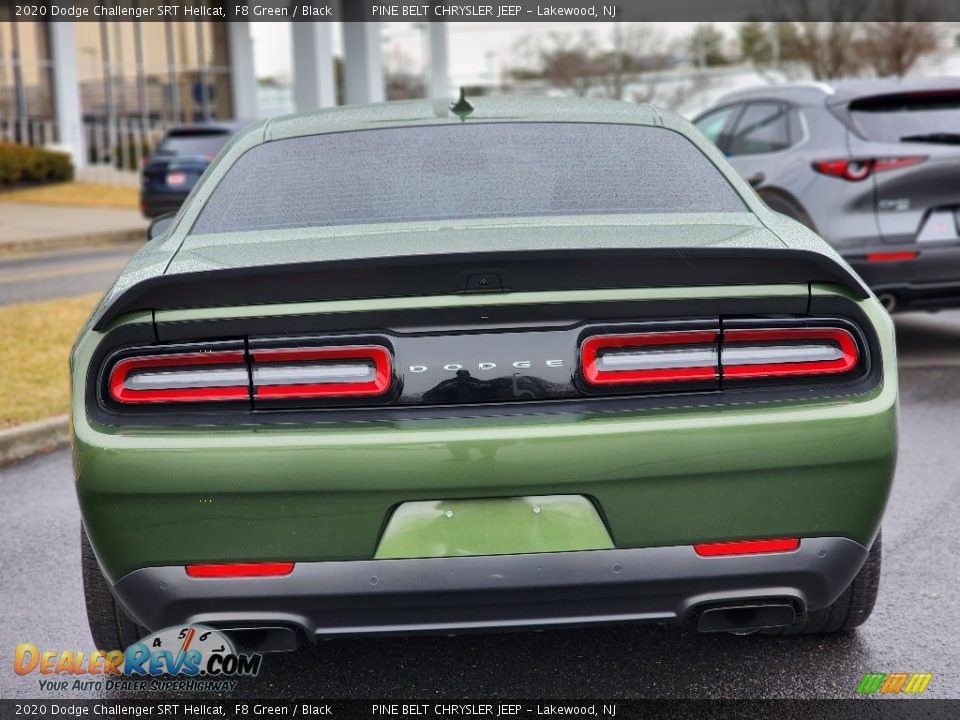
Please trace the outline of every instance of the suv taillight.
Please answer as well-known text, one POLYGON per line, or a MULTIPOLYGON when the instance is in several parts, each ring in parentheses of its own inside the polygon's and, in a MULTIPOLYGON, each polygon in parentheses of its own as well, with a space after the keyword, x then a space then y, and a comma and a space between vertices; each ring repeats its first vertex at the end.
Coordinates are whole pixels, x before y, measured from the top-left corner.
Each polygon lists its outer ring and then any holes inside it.
POLYGON ((822 174, 838 177, 851 182, 857 182, 865 179, 875 172, 879 172, 906 167, 920 163, 926 160, 928 156, 900 156, 898 157, 868 158, 845 158, 817 161, 813 163, 813 169, 822 174))

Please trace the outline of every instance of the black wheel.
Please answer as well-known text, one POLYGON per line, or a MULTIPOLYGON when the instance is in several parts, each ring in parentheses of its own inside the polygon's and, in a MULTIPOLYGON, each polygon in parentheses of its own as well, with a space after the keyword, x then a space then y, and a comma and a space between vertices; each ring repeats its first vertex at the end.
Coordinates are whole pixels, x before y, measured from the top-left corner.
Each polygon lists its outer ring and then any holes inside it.
POLYGON ((760 197, 767 205, 771 209, 803 224, 812 230, 816 231, 813 221, 810 217, 798 204, 787 198, 777 193, 767 193, 761 192, 760 197))
POLYGON ((881 572, 881 538, 879 532, 863 566, 851 583, 835 602, 827 608, 808 612, 793 625, 782 630, 777 634, 805 634, 834 633, 852 630, 865 622, 872 612, 878 592, 881 572))
POLYGON ((81 525, 81 554, 84 594, 89 627, 96 648, 102 650, 123 650, 146 634, 143 629, 127 616, 116 602, 110 590, 109 583, 103 575, 83 527, 81 525))

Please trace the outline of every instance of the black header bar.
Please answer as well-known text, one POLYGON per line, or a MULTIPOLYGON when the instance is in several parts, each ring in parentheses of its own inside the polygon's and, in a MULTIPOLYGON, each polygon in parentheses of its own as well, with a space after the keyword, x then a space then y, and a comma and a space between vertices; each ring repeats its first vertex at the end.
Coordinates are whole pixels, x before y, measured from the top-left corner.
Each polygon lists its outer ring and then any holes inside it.
POLYGON ((302 22, 344 21, 429 22, 435 21, 524 22, 697 21, 929 21, 960 20, 960 3, 955 0, 928 0, 906 3, 889 0, 660 0, 387 0, 380 2, 369 0, 33 0, 0 0, 0 19, 92 22, 107 21, 265 21, 302 22))
POLYGON ((723 718, 749 718, 753 720, 840 720, 866 718, 873 720, 933 720, 960 717, 960 700, 894 700, 890 699, 806 700, 603 700, 557 699, 535 700, 392 699, 378 700, 257 699, 238 698, 211 700, 185 698, 182 693, 165 699, 119 699, 77 700, 50 698, 0 701, 0 720, 19 718, 163 718, 171 720, 186 720, 232 718, 326 718, 372 720, 434 720, 556 720, 560 718, 623 720, 658 718, 711 720, 723 718))

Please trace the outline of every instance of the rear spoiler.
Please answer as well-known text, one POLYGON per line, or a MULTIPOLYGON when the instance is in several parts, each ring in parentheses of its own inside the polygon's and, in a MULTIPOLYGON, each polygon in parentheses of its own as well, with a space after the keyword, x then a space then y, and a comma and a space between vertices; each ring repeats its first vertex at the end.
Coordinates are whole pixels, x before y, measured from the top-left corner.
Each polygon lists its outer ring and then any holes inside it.
POLYGON ((807 283, 838 284, 862 300, 870 294, 859 277, 827 255, 802 249, 686 248, 548 250, 399 256, 261 266, 164 275, 150 278, 128 288, 103 309, 93 328, 100 331, 121 315, 135 311, 375 298, 428 296, 486 292, 519 292, 679 286, 714 286, 807 283))

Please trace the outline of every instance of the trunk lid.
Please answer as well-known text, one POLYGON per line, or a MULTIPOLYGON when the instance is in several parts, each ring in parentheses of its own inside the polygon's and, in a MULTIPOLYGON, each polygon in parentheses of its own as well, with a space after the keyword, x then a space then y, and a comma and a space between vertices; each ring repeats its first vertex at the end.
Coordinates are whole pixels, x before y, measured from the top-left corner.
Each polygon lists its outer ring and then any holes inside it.
POLYGON ((439 296, 476 293, 657 287, 679 287, 821 282, 842 285, 861 297, 865 290, 852 273, 823 250, 790 247, 749 213, 693 216, 619 216, 566 218, 551 222, 486 221, 481 225, 436 222, 383 226, 345 227, 189 236, 173 256, 163 274, 117 284, 103 306, 94 326, 100 328, 121 314, 134 311, 374 298, 439 296))

